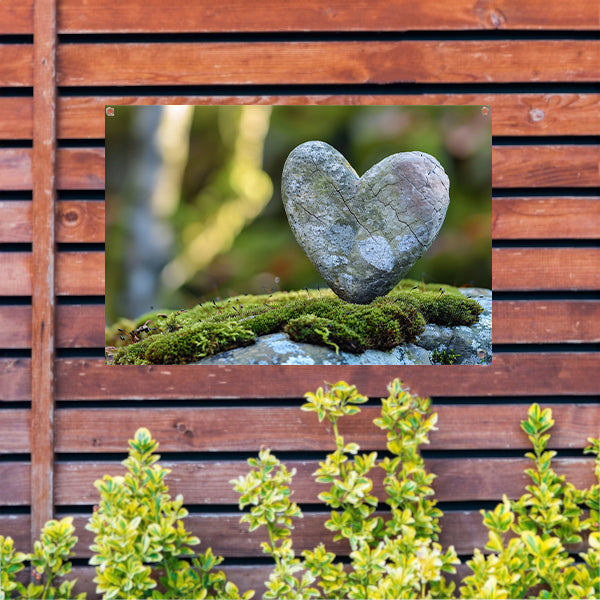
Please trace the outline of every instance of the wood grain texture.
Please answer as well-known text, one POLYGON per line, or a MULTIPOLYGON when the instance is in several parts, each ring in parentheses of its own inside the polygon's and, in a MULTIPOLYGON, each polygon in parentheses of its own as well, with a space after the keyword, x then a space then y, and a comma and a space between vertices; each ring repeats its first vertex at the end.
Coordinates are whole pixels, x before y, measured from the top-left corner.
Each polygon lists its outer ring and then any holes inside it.
POLYGON ((57 189, 62 190, 104 190, 104 174, 105 170, 104 159, 105 153, 104 148, 60 148, 57 153, 57 168, 56 172, 57 184, 57 189))
MULTIPOLYGON (((99 348, 104 346, 104 305, 76 305, 60 305, 56 307, 56 348, 99 348)), ((31 323, 32 311, 30 305, 0 305, 0 329, 3 333, 0 343, 0 347, 7 349, 20 349, 31 348, 32 341, 31 332, 31 323)))
MULTIPOLYGON (((492 150, 492 183, 494 187, 590 187, 599 185, 598 162, 600 158, 600 147, 584 145, 537 145, 535 146, 494 146, 492 150)), ((65 190, 104 190, 104 156, 105 152, 103 148, 60 148, 57 153, 57 188, 65 190)), ((32 151, 28 149, 0 149, 0 189, 28 190, 32 187, 31 160, 32 151)))
MULTIPOLYGON (((318 423, 316 416, 294 407, 254 407, 250 410, 235 408, 157 408, 144 410, 142 421, 160 444, 160 452, 254 452, 261 444, 275 451, 334 451, 335 444, 329 427, 318 423)), ((431 433, 428 450, 463 450, 528 449, 530 444, 519 423, 527 417, 527 406, 502 404, 500 405, 434 406, 433 410, 438 414, 437 431, 431 433), (463 426, 469 424, 469 435, 465 436, 463 426)), ((122 452, 140 425, 140 412, 137 408, 123 409, 108 408, 104 409, 61 409, 56 412, 57 452, 67 453, 122 452)), ((551 407, 556 424, 552 431, 552 448, 585 448, 588 438, 600 429, 600 405, 584 404, 568 404, 551 407)), ((381 414, 380 406, 362 407, 360 418, 340 420, 340 433, 366 450, 385 450, 386 435, 371 422, 381 414)))
POLYGON ((600 302, 592 300, 574 301, 493 301, 493 333, 494 343, 593 343, 600 342, 600 302))
MULTIPOLYGON (((56 262, 56 295, 104 295, 104 252, 62 252, 57 255, 56 262)), ((32 294, 32 254, 25 252, 10 252, 8 253, 0 253, 0 271, 4 275, 0 280, 0 295, 13 296, 27 296, 32 294)))
MULTIPOLYGON (((526 197, 522 198, 498 197, 492 199, 492 239, 596 239, 600 228, 600 197, 526 197)), ((56 226, 56 238, 58 242, 105 242, 105 209, 103 201, 90 201, 64 200, 57 203, 56 226)), ((0 201, 0 243, 31 242, 31 201, 0 201)))
MULTIPOLYGON (((532 291, 536 290, 575 291, 598 290, 600 275, 597 269, 600 258, 600 248, 561 248, 496 248, 492 250, 493 264, 493 289, 497 291, 532 291)), ((57 257, 57 268, 56 291, 58 295, 104 295, 104 252, 61 252, 57 257)), ((0 280, 0 295, 16 295, 26 296, 31 294, 31 254, 23 252, 0 253, 0 269, 8 276, 0 280)))
POLYGON ((527 197, 523 198, 497 197, 492 200, 492 239, 596 239, 600 230, 600 197, 527 197))
POLYGON ((34 6, 34 26, 33 159, 32 245, 32 375, 31 428, 35 433, 31 441, 31 543, 38 538, 45 524, 54 516, 54 400, 55 316, 55 263, 56 251, 55 234, 56 174, 56 47, 57 43, 56 24, 56 10, 57 0, 47 0, 34 6))
MULTIPOLYGON (((432 485, 438 501, 500 501, 505 493, 510 499, 520 497, 530 480, 523 470, 530 467, 531 461, 524 458, 438 458, 425 460, 426 469, 438 475, 432 485)), ((173 497, 182 493, 187 505, 237 505, 240 496, 233 490, 230 481, 248 472, 248 465, 242 461, 190 461, 183 463, 166 461, 161 464, 172 471, 165 479, 173 497)), ((79 462, 73 461, 56 463, 56 505, 96 505, 100 497, 93 483, 105 474, 122 475, 125 469, 117 462, 79 462)), ((315 482, 313 474, 320 464, 317 460, 290 460, 285 462, 289 469, 295 468, 297 473, 292 486, 295 502, 319 504, 318 494, 326 489, 323 485, 315 482)), ((554 458, 553 468, 578 487, 590 487, 595 481, 592 458, 554 458)), ((382 470, 373 472, 373 492, 378 497, 383 497, 382 470)), ((0 489, 0 500, 5 493, 0 489)))
POLYGON ((596 41, 568 40, 517 40, 513 41, 410 41, 388 42, 278 42, 131 43, 126 45, 111 43, 60 45, 58 52, 58 83, 62 86, 127 85, 326 84, 379 84, 403 82, 416 83, 447 83, 565 81, 591 82, 597 80, 599 72, 596 56, 600 43, 596 41))
MULTIPOLYGON (((493 304, 494 342, 498 344, 519 343, 594 343, 600 341, 600 302, 589 300, 578 301, 574 300, 508 301, 495 300, 493 304)), ((101 348, 104 344, 104 305, 58 305, 56 316, 56 346, 62 348, 101 348)), ((31 348, 31 307, 24 305, 19 306, 0 306, 0 329, 3 333, 1 346, 5 348, 31 348)))
POLYGON ((105 241, 105 205, 103 201, 90 201, 65 200, 57 202, 56 219, 56 234, 58 242, 80 242, 101 243, 105 241))
POLYGON ((594 187, 600 185, 599 165, 600 161, 600 146, 566 145, 546 145, 544 146, 494 146, 492 156, 493 171, 492 180, 494 187, 594 187))
POLYGON ((0 191, 11 190, 32 190, 32 150, 24 148, 0 148, 0 191))
MULTIPOLYGON (((0 61, 0 87, 31 87, 33 84, 33 44, 6 44, 0 43, 0 55, 2 58, 0 61)), ((4 1, 1 5, 5 5, 4 1)))
MULTIPOLYGON (((0 447, 0 455, 5 454, 27 454, 31 452, 31 411, 26 409, 11 409, 0 411, 0 440, 2 440, 0 447)), ((3 533, 0 535, 7 535, 3 533)))
MULTIPOLYGON (((146 367, 126 366, 112 367, 105 365, 103 359, 59 359, 57 363, 57 400, 151 399, 230 399, 299 398, 307 391, 314 390, 333 378, 328 366, 303 367, 299 366, 154 366, 146 367)), ((419 366, 391 367, 381 366, 365 367, 341 366, 335 369, 335 379, 350 381, 364 394, 375 397, 387 395, 386 385, 394 378, 399 378, 416 393, 423 395, 460 397, 481 396, 541 396, 582 395, 597 394, 598 388, 595 374, 600 365, 600 355, 592 352, 510 353, 496 353, 492 365, 475 369, 469 366, 419 366)))
MULTIPOLYGON (((195 105, 237 104, 310 105, 314 104, 345 105, 487 105, 493 107, 492 134, 501 136, 530 135, 583 135, 600 134, 600 121, 597 117, 600 106, 600 94, 528 94, 524 93, 504 94, 456 94, 450 92, 445 94, 394 95, 338 95, 282 96, 99 96, 61 97, 58 101, 58 138, 93 138, 99 139, 104 137, 104 105, 190 104, 195 105)), ((23 105, 27 99, 19 99, 23 105)))
MULTIPOLYGON (((105 236, 105 217, 103 201, 88 201, 64 200, 56 203, 56 214, 55 221, 57 242, 104 242, 105 236)), ((32 242, 32 201, 0 201, 0 243, 32 242)))
MULTIPOLYGON (((0 114, 2 117, 0 120, 0 139, 8 140, 19 139, 32 139, 33 133, 33 99, 28 97, 0 97, 0 114)), ((9 3, 3 3, 5 6, 9 3)))
MULTIPOLYGON (((59 3, 58 24, 60 33, 144 32, 317 31, 371 31, 513 29, 552 30, 560 29, 591 30, 597 28, 597 8, 593 0, 581 0, 571 5, 558 2, 529 1, 525 5, 517 0, 485 0, 474 3, 470 0, 453 0, 452 10, 447 10, 447 3, 439 0, 417 3, 404 1, 390 4, 381 0, 361 0, 350 5, 339 0, 324 5, 313 0, 297 6, 281 0, 268 2, 254 7, 252 19, 248 19, 247 4, 238 0, 229 0, 219 5, 219 10, 207 3, 189 3, 167 10, 161 0, 114 2, 107 0, 83 4, 75 0, 64 0, 59 3)), ((33 0, 23 0, 19 2, 4 2, 0 4, 0 34, 25 34, 33 32, 33 0)))
POLYGON ((0 200, 0 243, 10 243, 31 242, 32 238, 32 214, 30 201, 4 201, 0 200))
POLYGON ((23 0, 18 2, 4 2, 0 3, 0 34, 20 34, 33 33, 33 0, 23 0))
POLYGON ((492 250, 493 270, 493 290, 500 291, 598 290, 600 286, 600 275, 598 268, 600 261, 600 247, 580 248, 559 247, 557 248, 496 248, 492 250))
POLYGON ((0 488, 0 505, 8 507, 11 506, 26 506, 30 505, 31 493, 31 483, 30 479, 31 473, 30 462, 9 461, 0 462, 0 480, 4 483, 0 488))
POLYGON ((4 401, 23 400, 31 400, 31 359, 27 358, 0 358, 0 400, 4 401))
POLYGON ((451 11, 443 0, 416 3, 404 0, 393 4, 382 0, 359 0, 351 4, 338 0, 324 4, 311 0, 298 4, 274 0, 254 6, 249 19, 247 4, 238 0, 227 0, 216 7, 208 3, 187 3, 167 10, 161 0, 132 0, 115 4, 109 0, 102 0, 82 6, 75 0, 64 0, 59 5, 59 29, 61 33, 102 32, 225 32, 237 31, 250 32, 275 31, 374 31, 502 29, 591 29, 597 26, 597 12, 592 0, 581 0, 571 7, 557 2, 530 1, 524 6, 516 0, 481 1, 474 3, 469 0, 453 0, 451 11))

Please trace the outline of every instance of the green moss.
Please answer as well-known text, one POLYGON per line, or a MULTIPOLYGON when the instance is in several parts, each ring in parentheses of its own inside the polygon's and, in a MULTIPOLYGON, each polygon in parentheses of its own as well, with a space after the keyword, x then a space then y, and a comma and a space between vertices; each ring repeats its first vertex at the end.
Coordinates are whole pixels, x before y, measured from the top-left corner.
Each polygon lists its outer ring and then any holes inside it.
MULTIPOLYGON (((118 349, 114 355, 114 364, 185 364, 219 352, 253 343, 256 337, 284 330, 292 340, 330 346, 336 350, 357 353, 370 349, 390 350, 402 342, 414 342, 423 331, 427 322, 448 326, 471 325, 476 322, 483 309, 477 302, 462 295, 459 290, 450 286, 437 284, 425 284, 405 279, 392 292, 368 305, 356 305, 342 301, 329 290, 305 290, 294 292, 279 292, 269 295, 232 297, 226 300, 202 303, 187 311, 157 311, 143 315, 132 327, 132 331, 140 340, 118 349)), ((132 341, 132 335, 119 333, 123 344, 132 341)))

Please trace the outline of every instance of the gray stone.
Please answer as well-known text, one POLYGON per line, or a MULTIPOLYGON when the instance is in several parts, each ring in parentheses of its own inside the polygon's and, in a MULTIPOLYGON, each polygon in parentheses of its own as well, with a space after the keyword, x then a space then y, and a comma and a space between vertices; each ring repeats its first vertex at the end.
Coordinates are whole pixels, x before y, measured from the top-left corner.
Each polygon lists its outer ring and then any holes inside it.
POLYGON ((431 365, 433 352, 452 352, 459 355, 453 363, 459 365, 490 365, 492 360, 492 294, 490 290, 474 288, 460 289, 465 296, 473 298, 482 305, 484 310, 475 324, 471 326, 445 327, 427 324, 423 333, 415 343, 398 345, 390 351, 368 350, 361 354, 354 354, 347 352, 336 353, 333 348, 311 344, 294 342, 284 333, 277 333, 259 337, 254 345, 238 348, 202 359, 198 364, 283 365, 431 365))
POLYGON ((312 141, 297 146, 287 158, 282 174, 282 198, 291 228, 298 242, 322 277, 340 298, 353 303, 366 304, 390 291, 432 244, 444 220, 449 201, 449 181, 442 166, 433 156, 420 152, 407 152, 391 155, 374 166, 360 178, 339 151, 324 142, 312 141))

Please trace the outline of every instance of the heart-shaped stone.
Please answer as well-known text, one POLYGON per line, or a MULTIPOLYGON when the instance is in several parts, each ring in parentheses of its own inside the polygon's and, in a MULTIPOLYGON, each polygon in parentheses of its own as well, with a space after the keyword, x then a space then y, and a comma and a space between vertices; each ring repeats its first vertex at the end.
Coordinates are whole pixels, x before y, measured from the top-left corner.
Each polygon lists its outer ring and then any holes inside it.
POLYGON ((359 177, 342 154, 328 144, 320 141, 310 141, 297 146, 287 158, 282 175, 282 198, 291 228, 297 240, 322 277, 337 295, 348 302, 366 304, 390 291, 432 244, 444 220, 449 201, 449 180, 439 162, 428 154, 416 151, 395 154, 386 158, 359 177))

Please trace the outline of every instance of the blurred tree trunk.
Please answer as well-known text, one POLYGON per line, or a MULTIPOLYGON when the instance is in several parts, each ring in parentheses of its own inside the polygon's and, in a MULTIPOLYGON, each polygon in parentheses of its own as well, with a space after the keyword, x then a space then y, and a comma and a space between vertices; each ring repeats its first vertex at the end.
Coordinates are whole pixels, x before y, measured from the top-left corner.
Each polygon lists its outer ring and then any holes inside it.
POLYGON ((134 113, 133 133, 136 146, 128 195, 131 202, 129 216, 125 225, 127 231, 123 262, 125 278, 119 312, 134 318, 154 307, 158 308, 161 304, 159 281, 161 271, 173 256, 175 236, 170 218, 179 203, 182 178, 188 156, 190 131, 193 106, 151 106, 139 107, 134 113))

